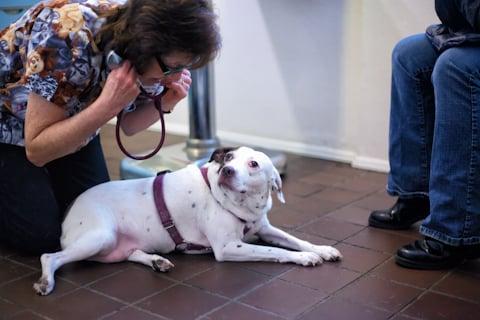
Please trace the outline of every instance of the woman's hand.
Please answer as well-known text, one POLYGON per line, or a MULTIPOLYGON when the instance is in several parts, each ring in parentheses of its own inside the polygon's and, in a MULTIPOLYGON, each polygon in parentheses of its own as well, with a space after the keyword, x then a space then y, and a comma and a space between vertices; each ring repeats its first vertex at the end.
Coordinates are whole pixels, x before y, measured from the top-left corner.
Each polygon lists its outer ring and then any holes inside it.
POLYGON ((189 89, 192 82, 190 70, 185 69, 180 73, 168 77, 169 81, 165 83, 165 87, 169 89, 162 98, 162 110, 165 112, 171 112, 174 108, 178 102, 186 97, 189 89))
POLYGON ((138 75, 131 63, 128 61, 123 62, 121 66, 111 71, 108 76, 102 91, 97 100, 98 104, 102 110, 100 111, 105 113, 109 119, 115 116, 125 107, 135 100, 140 92, 137 81, 138 75))

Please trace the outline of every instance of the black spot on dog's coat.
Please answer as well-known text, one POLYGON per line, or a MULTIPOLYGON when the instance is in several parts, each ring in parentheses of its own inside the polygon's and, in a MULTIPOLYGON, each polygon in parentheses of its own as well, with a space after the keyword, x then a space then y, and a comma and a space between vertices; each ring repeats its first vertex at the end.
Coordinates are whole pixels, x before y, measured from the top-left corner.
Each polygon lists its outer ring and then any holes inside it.
POLYGON ((214 161, 221 164, 221 166, 223 165, 225 161, 224 161, 226 154, 237 149, 238 148, 228 147, 226 148, 220 148, 215 150, 212 154, 209 161, 210 162, 214 161))
POLYGON ((239 149, 237 148, 227 147, 229 148, 220 148, 215 150, 212 154, 209 161, 210 162, 216 161, 215 162, 220 164, 218 171, 218 173, 221 171, 224 166, 225 163, 233 159, 233 155, 232 151, 239 149))
POLYGON ((192 208, 195 208, 196 206, 196 204, 194 203, 192 203, 192 208))
POLYGON ((241 248, 243 246, 241 245, 237 245, 237 248, 241 248))

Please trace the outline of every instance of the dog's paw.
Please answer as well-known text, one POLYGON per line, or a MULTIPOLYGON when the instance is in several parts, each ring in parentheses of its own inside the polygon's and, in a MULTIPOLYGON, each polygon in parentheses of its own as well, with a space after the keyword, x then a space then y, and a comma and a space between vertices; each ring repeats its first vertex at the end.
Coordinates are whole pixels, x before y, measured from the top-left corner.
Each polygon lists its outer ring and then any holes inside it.
POLYGON ((312 252, 293 252, 294 256, 293 262, 300 265, 307 266, 314 266, 322 263, 323 261, 321 257, 317 254, 312 252))
POLYGON ((152 268, 157 272, 166 272, 170 270, 170 269, 174 267, 174 264, 172 263, 167 259, 160 257, 157 259, 152 260, 152 268))
POLYGON ((339 251, 335 248, 330 246, 315 246, 315 250, 314 252, 321 256, 325 261, 338 261, 342 259, 343 257, 339 251))
POLYGON ((52 281, 48 281, 48 279, 47 278, 42 276, 38 281, 34 283, 33 288, 36 293, 43 296, 48 295, 53 290, 54 286, 54 282, 52 281))

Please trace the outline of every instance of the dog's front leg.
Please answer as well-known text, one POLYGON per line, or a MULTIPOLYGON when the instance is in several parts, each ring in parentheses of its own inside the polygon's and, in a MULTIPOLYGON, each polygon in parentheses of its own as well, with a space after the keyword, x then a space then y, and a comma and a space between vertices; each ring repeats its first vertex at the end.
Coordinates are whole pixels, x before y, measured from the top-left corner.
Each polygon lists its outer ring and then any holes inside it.
POLYGON ((313 252, 317 254, 325 260, 330 261, 339 261, 342 257, 341 253, 336 249, 330 246, 325 246, 315 245, 311 243, 297 238, 273 226, 267 221, 265 221, 263 226, 259 230, 257 233, 262 240, 268 243, 279 246, 295 250, 302 251, 306 251, 313 252))
POLYGON ((133 251, 127 259, 130 261, 140 263, 153 268, 156 272, 165 272, 174 267, 173 263, 172 263, 167 259, 155 254, 149 254, 141 250, 137 249, 133 251))
POLYGON ((240 240, 236 241, 232 241, 227 243, 222 246, 218 246, 213 248, 215 256, 218 261, 265 261, 285 263, 290 263, 288 262, 299 264, 305 266, 313 266, 322 262, 322 260, 318 254, 311 252, 295 252, 279 248, 256 245, 245 243, 240 240))

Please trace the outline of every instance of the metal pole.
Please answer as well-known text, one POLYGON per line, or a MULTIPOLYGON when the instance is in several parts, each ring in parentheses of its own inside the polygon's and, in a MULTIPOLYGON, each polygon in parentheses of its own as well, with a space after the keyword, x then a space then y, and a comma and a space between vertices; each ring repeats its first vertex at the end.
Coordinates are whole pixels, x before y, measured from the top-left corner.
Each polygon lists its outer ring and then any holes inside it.
POLYGON ((186 152, 189 159, 195 160, 207 157, 220 145, 219 140, 216 136, 214 96, 213 74, 213 65, 210 64, 200 69, 192 71, 192 85, 190 89, 189 100, 189 129, 190 127, 189 137, 186 143, 186 152))

